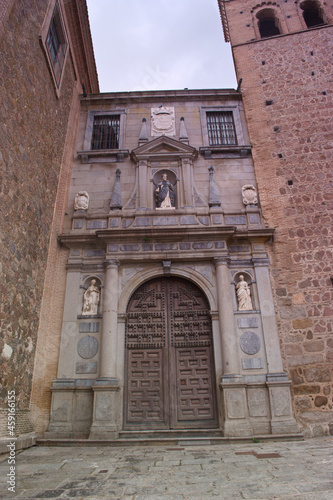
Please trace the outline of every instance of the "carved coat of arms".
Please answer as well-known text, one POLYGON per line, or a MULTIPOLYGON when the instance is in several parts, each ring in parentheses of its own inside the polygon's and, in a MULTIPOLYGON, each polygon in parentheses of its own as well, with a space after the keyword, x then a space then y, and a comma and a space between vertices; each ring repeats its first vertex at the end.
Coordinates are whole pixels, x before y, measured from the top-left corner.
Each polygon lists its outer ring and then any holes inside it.
POLYGON ((164 107, 162 106, 158 108, 151 108, 151 136, 160 136, 162 135, 175 136, 175 114, 174 107, 164 107))

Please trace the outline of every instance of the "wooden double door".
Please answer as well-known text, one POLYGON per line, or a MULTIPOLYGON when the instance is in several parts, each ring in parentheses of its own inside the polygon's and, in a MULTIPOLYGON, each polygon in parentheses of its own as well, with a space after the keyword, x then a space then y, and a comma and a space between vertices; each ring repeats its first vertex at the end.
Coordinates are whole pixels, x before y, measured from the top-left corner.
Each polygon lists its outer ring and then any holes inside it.
POLYGON ((216 391, 212 330, 209 305, 206 298, 199 288, 183 278, 162 277, 145 283, 136 290, 128 304, 126 327, 126 346, 124 414, 124 429, 164 429, 217 428, 216 391))

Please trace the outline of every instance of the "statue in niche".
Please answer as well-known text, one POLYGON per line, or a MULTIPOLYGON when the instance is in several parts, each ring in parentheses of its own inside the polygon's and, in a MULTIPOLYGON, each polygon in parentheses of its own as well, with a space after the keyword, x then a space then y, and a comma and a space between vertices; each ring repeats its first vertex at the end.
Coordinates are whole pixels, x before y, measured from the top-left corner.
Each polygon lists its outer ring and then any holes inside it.
POLYGON ((98 308, 100 293, 98 288, 96 285, 96 280, 92 279, 90 285, 84 294, 83 308, 82 315, 97 315, 98 313, 98 308))
POLYGON ((236 286, 236 291, 238 302, 238 310, 241 311, 253 310, 253 306, 252 304, 250 288, 248 284, 244 279, 244 275, 240 275, 239 277, 239 281, 236 286))
POLYGON ((75 198, 74 205, 74 209, 75 211, 82 210, 84 211, 88 209, 89 205, 89 196, 87 192, 85 191, 81 191, 79 192, 78 192, 75 198))
POLYGON ((176 198, 174 186, 167 178, 167 174, 165 172, 162 176, 161 180, 157 186, 156 185, 155 194, 156 207, 160 209, 175 209, 176 198))

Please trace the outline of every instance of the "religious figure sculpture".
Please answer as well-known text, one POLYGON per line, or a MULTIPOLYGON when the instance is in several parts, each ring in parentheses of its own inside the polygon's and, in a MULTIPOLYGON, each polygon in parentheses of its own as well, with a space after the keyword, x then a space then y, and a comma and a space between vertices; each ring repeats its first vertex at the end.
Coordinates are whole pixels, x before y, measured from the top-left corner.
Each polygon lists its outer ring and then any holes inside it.
POLYGON ((75 198, 74 205, 74 209, 75 211, 82 210, 87 210, 89 206, 89 196, 87 192, 85 191, 82 191, 78 192, 75 198))
POLYGON ((176 198, 174 186, 167 178, 167 174, 165 172, 162 176, 161 182, 156 186, 155 193, 156 207, 163 209, 174 209, 175 207, 176 198))
POLYGON ((84 294, 84 298, 82 315, 94 315, 98 314, 98 308, 100 292, 97 286, 95 286, 96 282, 96 280, 92 279, 90 285, 84 294))
POLYGON ((240 311, 253 310, 253 308, 250 289, 248 283, 244 280, 244 276, 240 274, 239 279, 239 281, 236 286, 236 291, 238 302, 238 310, 240 311))

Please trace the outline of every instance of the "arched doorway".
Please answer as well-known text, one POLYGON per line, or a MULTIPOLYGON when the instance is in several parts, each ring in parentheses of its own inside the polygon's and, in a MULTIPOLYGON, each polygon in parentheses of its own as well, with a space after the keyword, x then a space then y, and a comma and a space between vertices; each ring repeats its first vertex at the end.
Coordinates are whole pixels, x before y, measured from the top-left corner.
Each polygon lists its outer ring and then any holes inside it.
POLYGON ((217 428, 216 388, 211 320, 208 301, 200 289, 192 283, 182 278, 174 277, 161 277, 144 283, 134 293, 129 302, 127 312, 125 349, 126 355, 125 370, 124 429, 162 429, 217 428))

